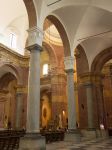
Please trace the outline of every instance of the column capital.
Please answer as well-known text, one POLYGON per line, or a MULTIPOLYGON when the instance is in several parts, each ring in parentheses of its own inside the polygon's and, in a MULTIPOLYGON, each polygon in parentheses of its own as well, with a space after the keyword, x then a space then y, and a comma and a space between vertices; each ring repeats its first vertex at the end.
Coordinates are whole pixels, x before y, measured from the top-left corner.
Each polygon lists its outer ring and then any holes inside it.
POLYGON ((97 85, 101 84, 101 80, 102 76, 101 74, 95 74, 92 72, 88 72, 86 73, 85 73, 79 76, 78 80, 79 84, 83 84, 88 85, 90 83, 97 85))
POLYGON ((65 72, 68 73, 75 73, 75 70, 73 69, 65 69, 65 72))
POLYGON ((83 85, 86 87, 88 87, 88 88, 93 86, 93 83, 91 82, 87 82, 83 85))
POLYGON ((30 51, 36 50, 41 51, 42 49, 43 48, 39 45, 37 44, 33 44, 35 45, 27 46, 26 49, 30 51))
POLYGON ((27 49, 30 50, 36 49, 39 50, 43 49, 41 47, 43 39, 44 32, 39 28, 36 26, 33 27, 26 31, 28 31, 28 42, 27 49))
POLYGON ((16 88, 17 93, 27 93, 27 87, 21 85, 17 85, 16 88))
POLYGON ((70 56, 64 58, 65 70, 67 72, 74 72, 74 57, 70 56))

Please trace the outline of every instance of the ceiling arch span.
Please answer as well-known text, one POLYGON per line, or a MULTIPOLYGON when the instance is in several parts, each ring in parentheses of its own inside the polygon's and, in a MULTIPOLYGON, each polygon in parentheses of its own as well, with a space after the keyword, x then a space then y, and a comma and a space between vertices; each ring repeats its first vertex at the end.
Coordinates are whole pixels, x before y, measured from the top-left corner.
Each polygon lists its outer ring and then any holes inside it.
POLYGON ((45 47, 45 48, 48 52, 50 57, 51 63, 53 66, 56 66, 57 62, 58 62, 56 54, 54 48, 49 44, 45 42, 43 42, 42 46, 45 47))
POLYGON ((27 10, 29 21, 29 28, 31 28, 37 25, 37 16, 35 6, 33 0, 23 0, 27 10))
POLYGON ((76 63, 77 65, 76 64, 77 71, 77 75, 79 75, 83 74, 87 72, 89 72, 89 66, 88 61, 84 48, 79 44, 75 50, 75 54, 74 54, 76 59, 76 63))
MULTIPOLYGON (((73 53, 74 47, 78 45, 80 42, 86 38, 86 39, 93 35, 93 36, 101 33, 101 34, 111 30, 112 23, 111 20, 112 14, 109 10, 90 3, 76 3, 76 1, 75 0, 74 5, 71 5, 70 1, 69 3, 65 2, 67 4, 50 10, 53 10, 49 13, 52 14, 61 20, 61 22, 66 30, 66 31, 70 45, 71 54, 73 53), (73 14, 73 17, 70 15, 73 14)), ((50 8, 52 8, 51 6, 50 8)), ((61 3, 60 4, 61 6, 61 3)), ((47 13, 46 14, 47 16, 47 13)))
POLYGON ((112 59, 112 47, 109 48, 104 50, 97 55, 93 61, 91 67, 91 72, 93 72, 97 74, 97 73, 101 73, 101 69, 102 69, 105 63, 111 59, 112 59))
POLYGON ((71 55, 70 48, 70 46, 67 34, 65 30, 65 29, 60 21, 57 17, 53 15, 48 15, 50 16, 45 17, 52 22, 56 27, 59 33, 63 43, 64 48, 64 52, 65 56, 66 57, 71 55))
POLYGON ((111 35, 107 35, 109 36, 99 37, 101 36, 97 37, 90 38, 80 43, 80 45, 82 45, 83 46, 88 59, 89 67, 90 71, 91 70, 91 66, 93 61, 97 55, 101 52, 103 51, 101 50, 108 49, 110 47, 112 47, 112 41, 111 43, 112 39, 111 35))
MULTIPOLYGON (((82 0, 84 1, 80 0, 76 1, 78 0, 68 0, 70 1, 66 0, 61 0, 55 3, 53 3, 53 0, 47 0, 45 1, 47 2, 41 1, 44 3, 42 4, 46 6, 43 7, 47 6, 46 7, 50 8, 51 11, 55 11, 54 10, 62 8, 68 6, 74 6, 72 5, 76 6, 80 5, 81 6, 96 7, 99 8, 112 12, 112 1, 110 0, 108 0, 108 4, 107 1, 97 0, 99 1, 93 0, 82 0), (49 5, 50 4, 52 5, 49 5)), ((57 0, 54 0, 55 1, 57 0)))

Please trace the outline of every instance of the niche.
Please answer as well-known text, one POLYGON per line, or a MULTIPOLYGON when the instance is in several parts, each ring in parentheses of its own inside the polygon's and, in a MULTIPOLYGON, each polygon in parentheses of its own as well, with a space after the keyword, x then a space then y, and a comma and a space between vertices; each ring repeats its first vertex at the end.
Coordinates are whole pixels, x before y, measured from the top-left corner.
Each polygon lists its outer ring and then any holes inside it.
POLYGON ((81 107, 84 111, 84 104, 81 104, 81 107))

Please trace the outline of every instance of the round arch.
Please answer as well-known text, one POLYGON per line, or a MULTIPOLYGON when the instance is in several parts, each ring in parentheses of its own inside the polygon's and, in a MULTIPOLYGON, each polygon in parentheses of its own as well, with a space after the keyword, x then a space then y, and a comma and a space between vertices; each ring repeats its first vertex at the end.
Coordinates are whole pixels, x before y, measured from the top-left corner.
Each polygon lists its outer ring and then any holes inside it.
POLYGON ((76 58, 76 65, 77 71, 77 75, 80 75, 84 73, 89 72, 89 66, 86 54, 83 47, 79 44, 76 48, 75 50, 75 54, 74 54, 76 58))
POLYGON ((27 10, 29 21, 29 28, 33 27, 37 25, 37 17, 35 8, 33 0, 23 0, 27 10))
POLYGON ((106 62, 112 58, 112 47, 107 49, 106 49, 101 52, 97 55, 93 61, 92 65, 91 66, 91 72, 98 73, 100 73, 103 66, 106 62))
POLYGON ((55 66, 57 63, 57 58, 54 50, 52 46, 45 42, 43 42, 42 46, 43 44, 43 48, 44 46, 47 51, 50 57, 51 62, 52 66, 55 66))
POLYGON ((15 75, 10 72, 8 72, 4 74, 3 75, 0 79, 0 89, 6 88, 8 86, 11 81, 16 80, 17 82, 17 78, 14 76, 15 75))
POLYGON ((16 67, 10 64, 4 63, 5 64, 1 64, 0 67, 0 77, 1 77, 5 74, 9 72, 10 73, 14 76, 15 76, 15 77, 17 80, 18 84, 21 83, 22 83, 22 79, 20 78, 20 74, 18 70, 17 71, 16 67))
MULTIPOLYGON (((62 24, 57 17, 53 15, 50 15, 45 18, 49 20, 50 20, 55 26, 57 29, 59 33, 63 43, 64 49, 64 51, 65 57, 70 56, 71 56, 70 47, 70 45, 67 34, 62 24)), ((45 31, 45 23, 43 28, 44 28, 45 31)))

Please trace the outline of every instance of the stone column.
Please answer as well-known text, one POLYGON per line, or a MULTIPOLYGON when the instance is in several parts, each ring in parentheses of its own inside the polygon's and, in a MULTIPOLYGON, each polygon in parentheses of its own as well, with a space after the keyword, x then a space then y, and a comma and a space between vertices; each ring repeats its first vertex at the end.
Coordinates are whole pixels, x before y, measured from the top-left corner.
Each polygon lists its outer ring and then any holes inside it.
POLYGON ((87 101, 87 105, 88 119, 88 128, 90 129, 94 128, 94 120, 93 111, 94 107, 93 102, 92 87, 92 85, 90 82, 85 84, 86 88, 87 101))
POLYGON ((23 93, 21 89, 23 87, 19 86, 17 87, 16 96, 16 128, 20 129, 21 127, 22 129, 21 123, 22 119, 22 115, 23 103, 23 93))
POLYGON ((68 129, 71 130, 75 130, 76 128, 76 104, 74 90, 74 70, 72 69, 68 69, 67 71, 66 69, 67 77, 67 87, 68 101, 68 129))
POLYGON ((64 61, 65 63, 65 70, 67 74, 67 87, 68 103, 68 129, 71 130, 75 130, 76 128, 76 104, 75 100, 74 87, 74 58, 70 56, 69 57, 65 57, 64 61))
POLYGON ((65 70, 67 74, 67 88, 68 104, 68 132, 65 136, 65 141, 80 141, 80 135, 78 131, 77 129, 76 131, 76 103, 74 91, 74 57, 68 56, 70 57, 65 57, 64 61, 65 63, 65 70))
POLYGON ((28 94, 27 111, 27 132, 39 132, 40 130, 40 50, 41 50, 40 46, 36 45, 30 48, 31 52, 30 64, 29 75, 29 89, 28 94))
MULTIPOLYGON (((83 107, 79 108, 81 109, 85 109, 83 110, 87 109, 87 113, 85 110, 85 114, 81 114, 85 120, 86 116, 88 118, 84 121, 86 121, 86 126, 85 126, 86 128, 81 130, 83 137, 84 140, 85 138, 89 140, 92 139, 96 138, 97 135, 95 127, 95 120, 96 118, 94 117, 96 113, 97 115, 97 110, 95 98, 92 96, 96 96, 94 95, 93 94, 93 90, 94 86, 95 78, 93 74, 89 72, 88 72, 86 73, 85 73, 79 76, 79 84, 82 88, 83 89, 82 92, 83 92, 80 101, 80 103, 82 99, 83 103, 83 107), (84 102, 83 100, 84 98, 84 102), (84 117, 85 115, 85 119, 84 117)), ((80 112, 83 113, 83 112, 84 111, 80 112)), ((79 94, 81 94, 80 92, 79 94)))
POLYGON ((20 150, 27 149, 29 150, 34 149, 42 149, 42 150, 46 149, 45 146, 45 138, 43 137, 39 134, 40 132, 40 53, 41 49, 42 49, 40 45, 42 45, 42 41, 43 33, 41 30, 36 27, 32 28, 27 32, 29 32, 28 45, 27 49, 30 50, 31 55, 30 56, 30 60, 29 77, 28 92, 27 109, 27 132, 26 137, 23 138, 20 143, 20 150))

